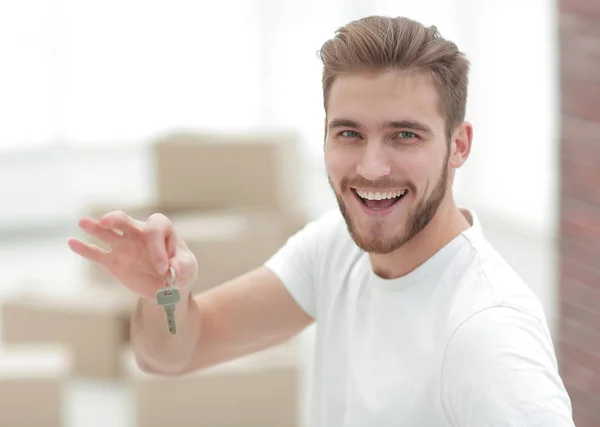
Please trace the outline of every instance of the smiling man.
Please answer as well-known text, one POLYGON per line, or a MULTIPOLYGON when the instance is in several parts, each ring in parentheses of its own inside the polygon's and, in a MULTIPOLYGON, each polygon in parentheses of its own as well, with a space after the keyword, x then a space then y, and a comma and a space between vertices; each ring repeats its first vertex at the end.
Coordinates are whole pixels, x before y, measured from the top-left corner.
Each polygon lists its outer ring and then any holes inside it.
POLYGON ((131 319, 131 344, 139 367, 149 373, 172 375, 192 372, 277 345, 316 321, 316 349, 311 411, 311 427, 573 427, 571 404, 557 368, 557 362, 543 309, 536 296, 487 241, 474 211, 456 206, 451 190, 455 172, 469 157, 473 133, 465 118, 469 64, 454 44, 440 37, 436 30, 404 18, 370 17, 349 23, 322 46, 324 107, 326 112, 324 157, 329 180, 339 205, 295 234, 265 264, 208 291, 192 295, 191 288, 198 274, 198 262, 166 216, 156 213, 142 223, 119 211, 107 213, 99 220, 84 218, 79 226, 112 247, 109 252, 72 238, 69 246, 80 255, 104 266, 121 283, 140 298, 131 319), (155 297, 171 267, 182 297, 174 316, 178 334, 171 336, 165 327, 165 313, 155 297))
POLYGON ((527 286, 486 240, 474 211, 457 207, 451 193, 455 172, 470 156, 473 128, 465 119, 469 62, 452 42, 442 39, 436 30, 404 18, 370 17, 349 23, 322 47, 324 104, 326 113, 324 154, 327 172, 339 206, 298 233, 265 265, 279 277, 296 302, 317 324, 316 366, 312 399, 312 426, 509 427, 573 426, 570 401, 557 370, 557 363, 543 308, 527 286))

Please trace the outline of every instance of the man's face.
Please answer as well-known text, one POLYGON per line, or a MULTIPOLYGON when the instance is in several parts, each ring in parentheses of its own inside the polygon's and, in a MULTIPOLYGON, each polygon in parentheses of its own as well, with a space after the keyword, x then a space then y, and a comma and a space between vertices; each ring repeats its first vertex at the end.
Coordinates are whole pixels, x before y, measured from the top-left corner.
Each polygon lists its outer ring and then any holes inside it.
POLYGON ((448 165, 449 153, 444 119, 438 112, 439 99, 433 83, 423 76, 398 72, 362 73, 338 77, 331 87, 327 109, 325 159, 329 180, 351 234, 358 246, 369 253, 386 254, 398 249, 428 225, 445 197, 448 189, 448 165))

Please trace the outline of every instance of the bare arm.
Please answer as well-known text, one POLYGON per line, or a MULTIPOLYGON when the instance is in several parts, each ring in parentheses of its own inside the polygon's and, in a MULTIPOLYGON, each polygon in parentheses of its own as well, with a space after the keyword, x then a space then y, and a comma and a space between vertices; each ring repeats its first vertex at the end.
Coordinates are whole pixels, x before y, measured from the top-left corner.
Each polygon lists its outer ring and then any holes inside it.
POLYGON ((175 311, 178 333, 172 337, 167 332, 164 310, 151 301, 141 298, 132 316, 132 346, 138 365, 146 372, 168 375, 188 373, 259 351, 288 340, 312 323, 313 319, 300 308, 276 275, 264 266, 193 297, 188 291, 183 296, 175 311))
POLYGON ((146 222, 137 221, 120 210, 105 214, 99 221, 84 217, 79 224, 82 229, 110 246, 111 250, 107 251, 76 239, 69 239, 69 245, 74 252, 104 267, 125 287, 139 296, 138 303, 131 317, 131 343, 138 366, 144 371, 167 375, 175 375, 193 371, 262 350, 291 338, 311 323, 313 319, 300 308, 276 275, 263 266, 205 292, 192 296, 186 289, 196 280, 198 271, 197 261, 183 240, 179 238, 170 220, 162 214, 151 215, 146 222), (182 286, 181 299, 175 310, 177 333, 173 335, 168 334, 164 309, 155 303, 155 292, 163 286, 162 280, 170 265, 178 276, 176 283, 182 286))

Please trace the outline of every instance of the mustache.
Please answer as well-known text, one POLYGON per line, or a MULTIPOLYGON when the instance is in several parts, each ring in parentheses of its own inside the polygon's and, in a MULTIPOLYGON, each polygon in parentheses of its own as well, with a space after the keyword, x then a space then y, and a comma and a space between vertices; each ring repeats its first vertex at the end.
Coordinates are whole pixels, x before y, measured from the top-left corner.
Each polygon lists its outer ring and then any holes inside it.
POLYGON ((345 191, 351 188, 365 188, 380 189, 384 190, 391 189, 405 188, 412 192, 416 192, 416 188, 411 181, 401 181, 395 180, 387 177, 374 181, 368 180, 363 177, 357 177, 355 178, 344 178, 341 183, 341 190, 345 191))

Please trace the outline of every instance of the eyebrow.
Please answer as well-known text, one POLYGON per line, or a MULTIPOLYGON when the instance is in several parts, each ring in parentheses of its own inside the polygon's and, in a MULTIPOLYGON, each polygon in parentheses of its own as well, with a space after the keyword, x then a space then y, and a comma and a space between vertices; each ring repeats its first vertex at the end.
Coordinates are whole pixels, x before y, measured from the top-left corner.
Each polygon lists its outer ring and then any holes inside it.
MULTIPOLYGON (((433 133, 431 128, 427 125, 417 121, 411 120, 402 120, 398 121, 385 121, 380 125, 380 129, 411 129, 419 131, 426 133, 433 133)), ((328 125, 328 129, 331 130, 335 128, 346 127, 350 127, 358 129, 363 127, 357 122, 353 120, 339 118, 341 119, 332 119, 328 125)))

